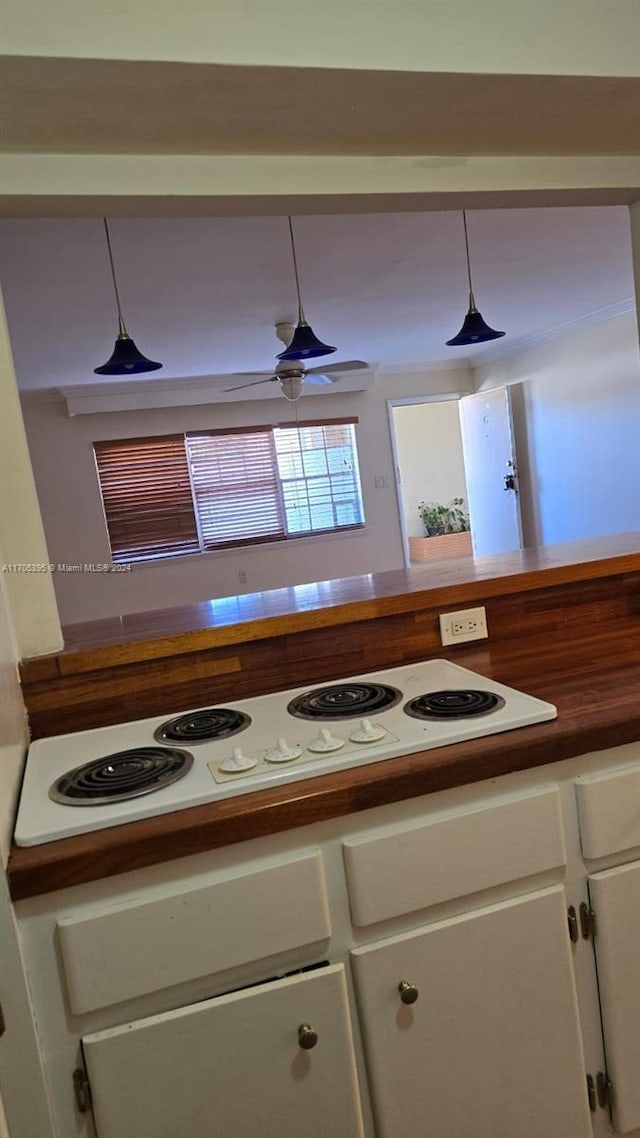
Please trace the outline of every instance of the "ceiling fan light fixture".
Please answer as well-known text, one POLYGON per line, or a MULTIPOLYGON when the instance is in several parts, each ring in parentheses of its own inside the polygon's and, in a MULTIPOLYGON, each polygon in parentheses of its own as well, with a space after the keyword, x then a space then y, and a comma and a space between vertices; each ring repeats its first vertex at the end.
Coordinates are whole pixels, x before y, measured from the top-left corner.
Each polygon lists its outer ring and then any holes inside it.
POLYGON ((302 304, 296 250, 291 216, 289 214, 288 220, 292 257, 295 277, 298 305, 298 320, 291 340, 282 352, 277 355, 277 359, 283 361, 290 360, 294 361, 315 358, 330 354, 336 351, 336 347, 325 344, 316 336, 311 327, 306 321, 302 304))
POLYGON ((295 402, 299 399, 302 394, 304 383, 304 376, 280 376, 279 380, 282 394, 288 401, 295 402))
POLYGON ((469 250, 466 217, 466 211, 462 210, 465 241, 467 272, 469 288, 469 307, 462 326, 456 336, 446 341, 446 346, 467 346, 490 341, 504 336, 506 332, 493 329, 485 321, 475 305, 471 275, 469 250))
POLYGON ((103 221, 118 316, 119 330, 111 357, 101 366, 94 369, 94 373, 105 375, 126 375, 143 373, 160 369, 163 365, 144 356, 139 350, 127 331, 122 314, 118 288, 114 265, 107 219, 104 217, 103 221))

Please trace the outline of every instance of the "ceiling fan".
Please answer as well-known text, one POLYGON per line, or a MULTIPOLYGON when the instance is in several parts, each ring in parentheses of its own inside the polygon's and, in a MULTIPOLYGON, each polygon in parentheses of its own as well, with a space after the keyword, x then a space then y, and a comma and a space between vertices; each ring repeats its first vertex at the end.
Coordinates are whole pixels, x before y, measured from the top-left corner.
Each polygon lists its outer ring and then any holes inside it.
MULTIPOLYGON (((350 360, 328 364, 312 368, 306 368, 303 360, 280 359, 272 372, 252 372, 238 373, 239 378, 257 376, 249 382, 224 389, 225 393, 232 392, 269 382, 278 382, 283 396, 290 401, 295 401, 302 395, 304 384, 325 386, 338 382, 344 372, 364 369, 370 367, 366 362, 358 360, 350 360)), ((286 347, 290 346, 295 330, 294 325, 289 322, 280 322, 275 325, 277 336, 286 347)))

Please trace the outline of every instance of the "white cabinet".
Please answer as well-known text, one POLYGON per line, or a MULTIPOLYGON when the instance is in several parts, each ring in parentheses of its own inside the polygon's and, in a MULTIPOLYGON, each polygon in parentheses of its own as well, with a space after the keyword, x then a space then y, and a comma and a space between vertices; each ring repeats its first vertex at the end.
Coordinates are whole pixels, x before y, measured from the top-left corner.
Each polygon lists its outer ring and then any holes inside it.
POLYGON ((98 1138, 242 1138, 252 1135, 269 1138, 361 1138, 363 1132, 343 966, 330 966, 264 984, 83 1037, 83 1047, 90 1083, 98 1138), (302 1027, 313 1034, 298 1035, 302 1027))
POLYGON ((626 765, 611 764, 575 779, 582 851, 591 868, 588 878, 590 904, 595 915, 593 946, 595 953, 607 1072, 612 1086, 611 1111, 614 1130, 625 1135, 640 1128, 640 864, 635 851, 640 844, 640 765, 637 760, 637 747, 623 749, 625 756, 636 760, 626 765), (622 856, 633 858, 628 863, 599 871, 592 863, 598 859, 622 856))
POLYGON ((553 887, 455 917, 353 951, 352 959, 378 1138, 484 1138, 591 1138, 592 1130, 586 1094, 584 1064, 563 888, 553 887), (412 1003, 402 1002, 399 984, 411 985, 401 994, 412 1003))
POLYGON ((56 932, 64 967, 70 1010, 75 1014, 82 1014, 196 979, 225 972, 261 958, 285 959, 290 969, 299 952, 307 956, 303 963, 323 958, 332 932, 322 856, 316 849, 277 863, 252 867, 251 871, 210 878, 194 887, 171 888, 154 897, 138 896, 132 901, 99 907, 58 919, 56 932), (126 968, 112 968, 113 960, 127 960, 126 968))
POLYGON ((558 787, 547 787, 531 793, 505 796, 482 801, 468 808, 443 811, 409 826, 379 827, 374 831, 342 842, 353 925, 367 926, 559 868, 566 864, 566 850, 558 787))
MULTIPOLYGON (((567 904, 578 910, 587 893, 573 785, 579 777, 593 838, 617 851, 627 832, 628 811, 620 813, 622 832, 610 835, 609 811, 598 804, 594 777, 603 773, 595 758, 570 760, 551 782, 547 768, 339 819, 210 854, 99 883, 20 904, 19 920, 55 1127, 41 1138, 95 1138, 91 1114, 76 1111, 72 1087, 81 1045, 92 1097, 96 1138, 448 1138, 592 1138, 612 1135, 608 1109, 597 1101, 590 1112, 586 1084, 605 1070, 595 970, 590 941, 568 939, 567 904), (319 1034, 311 1050, 299 1047, 298 1030, 304 1023, 319 1034), (403 1003, 398 987, 403 980, 419 989, 416 1003, 403 1003), (357 1073, 368 1074, 360 1102, 357 1073)), ((635 877, 629 870, 607 944, 608 916, 598 895, 604 1012, 617 1129, 640 1128, 640 1093, 635 1085, 640 1053, 640 965, 631 958, 640 942, 640 864, 635 877)), ((607 869, 590 880, 612 898, 615 872, 607 869)))
POLYGON ((635 862, 593 874, 589 878, 589 896, 596 915, 596 935, 594 941, 597 964, 608 1075, 613 1084, 612 1113, 615 1131, 625 1134, 640 1127, 640 862, 635 862))

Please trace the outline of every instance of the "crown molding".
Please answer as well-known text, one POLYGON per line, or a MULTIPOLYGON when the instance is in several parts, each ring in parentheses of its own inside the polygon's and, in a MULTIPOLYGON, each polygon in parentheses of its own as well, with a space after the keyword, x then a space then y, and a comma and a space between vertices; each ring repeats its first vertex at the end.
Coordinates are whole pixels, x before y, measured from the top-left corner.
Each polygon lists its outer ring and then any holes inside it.
MULTIPOLYGON (((283 398, 277 384, 266 381, 260 388, 228 390, 224 386, 238 379, 238 375, 220 376, 176 377, 178 378, 138 382, 132 381, 79 385, 56 389, 56 395, 64 400, 69 417, 86 414, 149 410, 220 403, 231 403, 283 398)), ((374 383, 373 369, 368 369, 346 374, 335 385, 325 386, 308 385, 303 392, 304 397, 337 395, 371 390, 374 383)))
POLYGON ((634 296, 630 296, 620 301, 585 314, 542 331, 515 338, 511 337, 502 339, 482 348, 481 354, 420 363, 413 361, 405 363, 382 364, 377 367, 377 376, 420 374, 452 370, 468 370, 472 372, 486 364, 505 357, 528 351, 560 338, 635 311, 636 303, 634 296))
POLYGON ((485 365, 506 357, 527 352, 568 335, 633 312, 637 308, 634 296, 582 315, 546 330, 513 339, 501 340, 482 352, 482 355, 466 361, 474 372, 485 365))
POLYGON ((21 403, 28 405, 46 403, 55 403, 64 404, 64 399, 59 389, 55 388, 37 388, 25 389, 19 388, 19 395, 21 403))

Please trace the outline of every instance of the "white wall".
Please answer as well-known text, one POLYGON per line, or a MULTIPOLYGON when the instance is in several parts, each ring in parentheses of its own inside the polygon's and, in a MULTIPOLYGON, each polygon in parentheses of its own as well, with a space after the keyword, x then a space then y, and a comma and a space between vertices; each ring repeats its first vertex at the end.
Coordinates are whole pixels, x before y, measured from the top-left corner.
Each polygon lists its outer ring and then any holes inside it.
POLYGON ((2 865, 6 865, 13 826, 13 819, 27 742, 27 724, 18 676, 17 665, 18 654, 9 612, 3 574, 0 574, 0 858, 2 865))
MULTIPOLYGON (((10 845, 15 807, 27 741, 27 725, 17 672, 17 652, 10 621, 3 578, 0 574, 0 856, 1 862, 0 873, 4 873, 10 845)), ((0 1138, 9 1138, 2 1100, 0 1096, 0 1138)))
POLYGON ((510 0, 367 0, 328 0, 183 0, 179 6, 169 0, 120 6, 104 2, 87 4, 85 0, 60 0, 55 4, 44 4, 39 0, 4 0, 3 50, 8 53, 95 58, 164 59, 225 63, 282 65, 284 59, 300 66, 375 68, 394 70, 544 74, 637 75, 640 17, 636 0, 580 0, 578 14, 575 0, 510 0))
POLYGON ((36 565, 44 567, 49 561, 28 452, 2 298, 0 293, 0 550, 0 568, 6 563, 17 566, 16 570, 3 573, 20 656, 45 654, 59 649, 62 643, 51 577, 48 571, 32 571, 30 567, 36 565))
POLYGON ((609 321, 586 328, 527 351, 475 369, 478 390, 505 384, 522 385, 514 389, 514 422, 520 474, 525 545, 530 546, 640 530, 640 360, 635 313, 628 313, 609 321))
POLYGON ((0 962, 0 993, 7 1030, 0 1041, 0 1138, 41 1138, 51 1132, 33 1019, 19 949, 15 919, 8 895, 5 870, 13 827, 13 821, 27 741, 27 724, 17 671, 17 652, 5 587, 5 575, 0 574, 0 962))
POLYGON ((398 462, 400 469, 403 508, 407 537, 424 537, 424 528, 418 512, 419 503, 424 500, 447 504, 453 497, 467 498, 458 404, 457 399, 445 402, 421 403, 394 407, 393 416, 395 427, 398 462))
MULTIPOLYGON (((0 574, 0 863, 0 874, 4 875, 4 870, 8 857, 15 810, 27 740, 27 723, 17 674, 17 650, 8 608, 3 574, 0 574)), ((0 1138, 8 1138, 8 1130, 2 1100, 0 1096, 0 1138)), ((8 911, 0 920, 11 920, 8 911)), ((3 975, 3 987, 7 976, 3 975)))
POLYGON ((15 916, 10 902, 4 870, 0 866, 0 959, 2 963, 2 999, 6 1030, 0 1041, 0 1138, 47 1138, 54 1133, 46 1096, 42 1067, 33 1014, 21 955, 15 916))
MULTIPOLYGON (((398 568, 404 564, 386 400, 430 393, 468 392, 471 388, 470 372, 466 368, 408 376, 378 377, 372 391, 320 397, 304 396, 298 406, 301 419, 357 415, 360 421, 356 429, 366 520, 365 529, 340 536, 324 536, 183 557, 133 566, 129 572, 112 573, 55 571, 53 576, 62 624, 181 605, 218 597, 398 568), (374 481, 382 475, 389 485, 378 489, 374 481), (246 584, 239 582, 239 572, 246 574, 246 584)), ((68 417, 64 403, 24 400, 23 410, 50 559, 55 566, 67 564, 95 565, 111 561, 91 443, 97 440, 292 420, 292 408, 280 396, 274 400, 68 417)))

